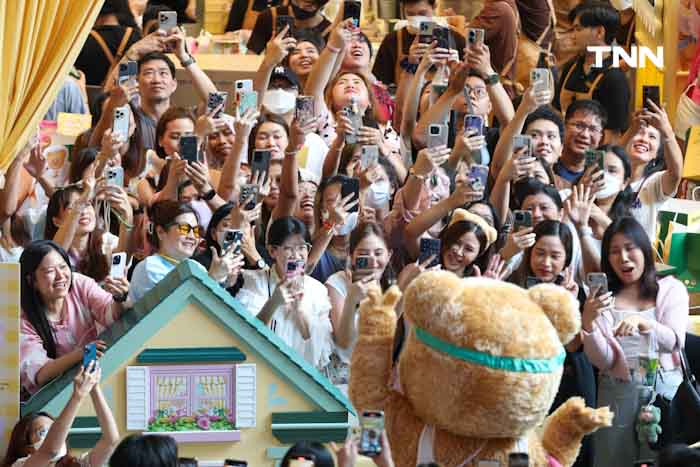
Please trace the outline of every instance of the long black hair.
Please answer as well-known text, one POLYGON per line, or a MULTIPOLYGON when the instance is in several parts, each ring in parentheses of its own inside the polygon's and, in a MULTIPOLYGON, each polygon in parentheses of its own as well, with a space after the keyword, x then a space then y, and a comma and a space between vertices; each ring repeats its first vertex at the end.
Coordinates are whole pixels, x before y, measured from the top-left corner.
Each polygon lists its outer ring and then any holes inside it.
POLYGON ((290 461, 296 458, 310 455, 314 457, 313 465, 316 467, 334 467, 335 464, 332 456, 326 447, 321 443, 308 441, 298 441, 292 446, 288 450, 280 463, 280 467, 289 467, 290 461))
MULTIPOLYGON (((388 252, 390 252, 384 229, 382 225, 374 222, 366 222, 358 224, 356 227, 351 233, 349 239, 349 251, 351 255, 363 240, 373 235, 379 238, 384 244, 388 252)), ((383 290, 387 290, 395 282, 396 276, 392 266, 392 263, 389 259, 380 279, 380 284, 383 290)))
MULTIPOLYGON (((533 233, 536 235, 535 245, 527 249, 523 260, 519 269, 516 273, 518 285, 525 286, 525 282, 528 276, 534 276, 531 266, 531 262, 532 252, 540 239, 545 236, 551 236, 558 237, 564 247, 565 255, 564 269, 571 265, 573 254, 573 235, 571 229, 567 224, 554 220, 542 220, 535 228, 533 233)), ((559 283, 559 277, 554 283, 559 283)))
POLYGON ((658 291, 658 285, 653 250, 647 234, 643 227, 633 217, 627 216, 616 219, 606 230, 603 236, 602 244, 601 269, 608 278, 608 288, 614 295, 622 289, 624 285, 615 272, 609 260, 610 250, 610 244, 614 236, 619 233, 627 237, 642 251, 644 259, 644 268, 641 276, 639 280, 640 290, 640 297, 646 299, 655 299, 658 291))
MULTIPOLYGON (((636 194, 628 184, 615 198, 608 214, 608 216, 611 220, 630 215, 630 209, 635 200, 636 194)), ((623 147, 616 145, 607 144, 599 147, 600 150, 614 154, 620 161, 623 167, 625 181, 630 179, 631 175, 631 164, 628 155, 623 147)))
MULTIPOLYGON (((35 273, 43 260, 48 254, 55 251, 62 257, 69 269, 70 261, 67 253, 56 243, 50 240, 40 240, 32 243, 25 248, 20 258, 21 272, 21 304, 23 313, 42 340, 42 344, 49 358, 53 359, 57 358, 57 349, 53 331, 46 315, 46 306, 35 287, 36 283, 35 273)), ((71 274, 69 290, 72 286, 72 272, 71 274)))
POLYGON ((214 213, 213 213, 208 225, 204 238, 208 252, 210 247, 214 247, 219 255, 221 253, 221 246, 215 237, 215 232, 219 225, 231 212, 234 208, 236 204, 229 202, 219 207, 214 213))
POLYGON ((109 461, 109 467, 177 467, 178 463, 178 449, 177 444, 173 438, 169 436, 155 435, 130 435, 122 440, 116 448, 109 461))

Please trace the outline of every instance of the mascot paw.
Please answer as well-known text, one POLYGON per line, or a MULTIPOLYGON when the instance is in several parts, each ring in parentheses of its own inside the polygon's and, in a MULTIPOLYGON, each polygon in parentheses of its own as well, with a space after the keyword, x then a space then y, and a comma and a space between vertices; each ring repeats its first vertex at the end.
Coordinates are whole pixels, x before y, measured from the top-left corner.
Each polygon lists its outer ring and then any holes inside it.
POLYGON ((586 407, 584 401, 577 397, 572 405, 571 419, 580 429, 586 433, 591 433, 601 428, 611 426, 614 415, 608 407, 602 407, 597 409, 586 407))

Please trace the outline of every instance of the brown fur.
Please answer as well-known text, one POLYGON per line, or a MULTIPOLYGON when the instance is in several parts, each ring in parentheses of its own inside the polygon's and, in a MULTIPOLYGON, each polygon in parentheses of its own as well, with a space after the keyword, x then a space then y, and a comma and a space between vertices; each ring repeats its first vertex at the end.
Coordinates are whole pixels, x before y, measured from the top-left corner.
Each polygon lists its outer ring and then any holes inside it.
MULTIPOLYGON (((575 398, 566 403, 547 419, 543 439, 538 438, 533 429, 543 423, 559 386, 561 369, 547 375, 500 371, 453 358, 423 344, 412 331, 408 335, 398 364, 402 393, 391 388, 391 354, 396 321, 394 307, 402 296, 395 286, 383 296, 378 288, 373 288, 360 308, 359 337, 352 359, 350 386, 350 396, 357 409, 385 410, 387 429, 397 467, 415 466, 420 434, 427 423, 436 426, 434 449, 435 461, 447 467, 459 465, 478 451, 478 455, 467 465, 476 466, 480 460, 497 460, 504 466, 519 437, 527 436, 531 466, 547 466, 547 453, 553 455, 565 466, 572 465, 578 452, 582 436, 610 423, 612 414, 606 409, 592 410, 575 398)), ((404 313, 409 322, 452 344, 498 356, 530 358, 551 358, 562 352, 562 344, 571 340, 581 328, 577 304, 568 291, 556 286, 542 285, 526 291, 514 285, 487 279, 460 279, 448 272, 422 273, 409 287, 404 298, 404 313)))

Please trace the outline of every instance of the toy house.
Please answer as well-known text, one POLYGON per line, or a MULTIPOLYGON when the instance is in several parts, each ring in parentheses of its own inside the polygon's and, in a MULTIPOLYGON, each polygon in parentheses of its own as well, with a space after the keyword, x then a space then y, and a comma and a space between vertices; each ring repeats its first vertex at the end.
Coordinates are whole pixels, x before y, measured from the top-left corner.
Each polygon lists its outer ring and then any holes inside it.
MULTIPOLYGON (((189 260, 182 263, 100 337, 109 344, 101 362, 103 373, 103 388, 122 434, 141 432, 173 435, 179 443, 180 456, 199 458, 201 466, 221 466, 225 458, 244 459, 252 466, 272 466, 282 457, 288 446, 298 440, 341 441, 345 439, 353 409, 347 398, 322 375, 282 341, 209 277, 199 264, 189 260)), ((72 392, 74 369, 45 386, 22 406, 22 414, 42 410, 57 416, 72 392)), ((70 448, 77 450, 93 446, 101 433, 89 400, 83 406, 69 437, 70 448)))

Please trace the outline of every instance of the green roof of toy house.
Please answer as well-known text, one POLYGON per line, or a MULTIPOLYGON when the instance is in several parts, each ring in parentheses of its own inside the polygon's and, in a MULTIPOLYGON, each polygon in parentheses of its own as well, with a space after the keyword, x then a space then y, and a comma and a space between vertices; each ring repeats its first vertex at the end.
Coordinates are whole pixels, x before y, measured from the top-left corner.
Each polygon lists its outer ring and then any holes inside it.
MULTIPOLYGON (((355 413, 351 403, 330 381, 292 349, 226 291, 210 278, 204 268, 192 260, 186 260, 181 263, 139 301, 132 309, 125 312, 100 338, 106 342, 108 347, 101 361, 103 378, 107 378, 136 353, 168 322, 181 312, 187 303, 197 303, 240 341, 245 343, 276 372, 310 401, 324 411, 333 412, 346 410, 355 413)), ((77 366, 45 386, 21 406, 21 415, 42 410, 56 415, 62 410, 70 395, 72 388, 72 380, 77 370, 77 366)), ((182 360, 183 355, 199 356, 197 361, 204 361, 202 349, 173 349, 169 351, 161 349, 152 349, 139 355, 139 359, 156 357, 164 363, 179 352, 182 360)), ((224 348, 216 351, 207 361, 221 361, 221 355, 227 354, 231 356, 231 361, 242 361, 246 356, 237 348, 224 348)))

